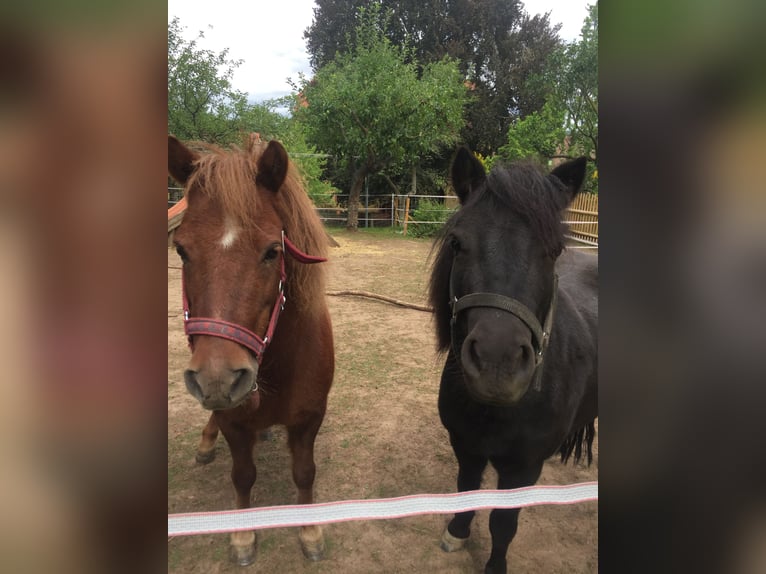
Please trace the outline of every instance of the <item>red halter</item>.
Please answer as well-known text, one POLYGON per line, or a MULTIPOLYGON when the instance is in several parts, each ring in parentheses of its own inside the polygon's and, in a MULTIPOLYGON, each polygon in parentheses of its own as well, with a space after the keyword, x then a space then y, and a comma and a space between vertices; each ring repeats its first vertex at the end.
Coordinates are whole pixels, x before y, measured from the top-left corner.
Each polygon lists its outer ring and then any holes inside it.
POLYGON ((286 302, 284 291, 286 280, 284 253, 289 253, 298 263, 309 264, 325 262, 325 258, 308 255, 299 250, 285 235, 282 230, 282 239, 283 249, 280 255, 280 271, 279 292, 272 311, 265 336, 262 338, 245 327, 223 320, 211 318, 190 317, 188 301, 184 281, 184 275, 182 270, 182 292, 184 316, 184 330, 188 338, 189 345, 193 352, 193 335, 200 335, 214 336, 235 342, 251 350, 260 365, 264 353, 273 336, 281 312, 286 302))

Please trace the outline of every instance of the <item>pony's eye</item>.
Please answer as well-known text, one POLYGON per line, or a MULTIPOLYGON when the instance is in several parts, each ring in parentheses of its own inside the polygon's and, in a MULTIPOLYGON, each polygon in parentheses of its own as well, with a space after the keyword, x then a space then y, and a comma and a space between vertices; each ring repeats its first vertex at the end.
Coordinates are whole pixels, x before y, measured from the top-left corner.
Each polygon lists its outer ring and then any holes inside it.
POLYGON ((278 255, 278 251, 275 247, 271 247, 271 248, 267 250, 263 257, 263 261, 270 261, 276 259, 278 255))
POLYGON ((452 250, 456 253, 460 251, 461 247, 461 245, 459 241, 456 237, 452 236, 450 240, 450 246, 452 250))
POLYGON ((181 259, 183 263, 188 263, 188 256, 185 250, 182 246, 176 244, 175 248, 176 252, 181 259))

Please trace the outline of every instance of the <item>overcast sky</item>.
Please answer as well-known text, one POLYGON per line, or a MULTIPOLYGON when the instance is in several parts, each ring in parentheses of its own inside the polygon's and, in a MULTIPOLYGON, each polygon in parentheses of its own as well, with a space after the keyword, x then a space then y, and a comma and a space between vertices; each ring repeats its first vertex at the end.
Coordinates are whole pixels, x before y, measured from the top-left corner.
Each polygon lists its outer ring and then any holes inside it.
MULTIPOLYGON (((314 0, 281 0, 274 2, 264 2, 237 0, 168 0, 168 21, 178 15, 184 28, 184 37, 188 40, 193 39, 201 29, 206 37, 199 45, 217 52, 229 47, 229 58, 245 60, 234 73, 233 87, 247 93, 252 102, 286 95, 291 91, 286 78, 297 80, 300 72, 310 76, 311 72, 303 32, 313 21, 314 0)), ((564 40, 571 41, 578 38, 586 13, 586 7, 596 0, 522 0, 528 13, 535 14, 551 11, 551 24, 562 23, 560 35, 564 40)))

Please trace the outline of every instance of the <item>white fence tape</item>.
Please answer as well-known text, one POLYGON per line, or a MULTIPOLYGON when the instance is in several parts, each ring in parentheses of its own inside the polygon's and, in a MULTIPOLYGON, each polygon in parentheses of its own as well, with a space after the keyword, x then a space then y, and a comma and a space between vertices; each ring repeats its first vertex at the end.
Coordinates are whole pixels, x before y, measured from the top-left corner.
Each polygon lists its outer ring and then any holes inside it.
POLYGON ((396 498, 347 501, 301 505, 278 506, 216 512, 206 512, 168 515, 168 536, 176 536, 298 526, 308 524, 324 524, 357 520, 373 520, 399 518, 425 514, 448 514, 473 510, 493 508, 519 508, 538 505, 561 505, 598 500, 598 482, 586 482, 577 484, 558 486, 541 485, 509 490, 483 490, 449 494, 403 496, 396 498))

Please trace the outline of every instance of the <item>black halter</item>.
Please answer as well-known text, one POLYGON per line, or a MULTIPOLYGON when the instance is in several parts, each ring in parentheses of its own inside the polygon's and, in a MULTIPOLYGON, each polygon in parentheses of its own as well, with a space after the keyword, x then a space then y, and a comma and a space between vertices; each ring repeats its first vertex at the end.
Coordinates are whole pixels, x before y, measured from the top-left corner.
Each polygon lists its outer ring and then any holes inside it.
POLYGON ((527 326, 532 335, 535 354, 535 368, 532 385, 534 390, 541 391, 542 364, 549 341, 557 299, 558 283, 558 277, 554 272, 553 287, 553 292, 549 308, 542 326, 533 312, 522 303, 515 299, 503 295, 492 293, 471 293, 459 298, 454 294, 453 274, 451 269, 449 282, 450 296, 450 303, 452 311, 451 326, 452 348, 454 353, 458 356, 459 350, 455 337, 455 325, 459 312, 472 307, 487 307, 499 309, 513 314, 527 326))

